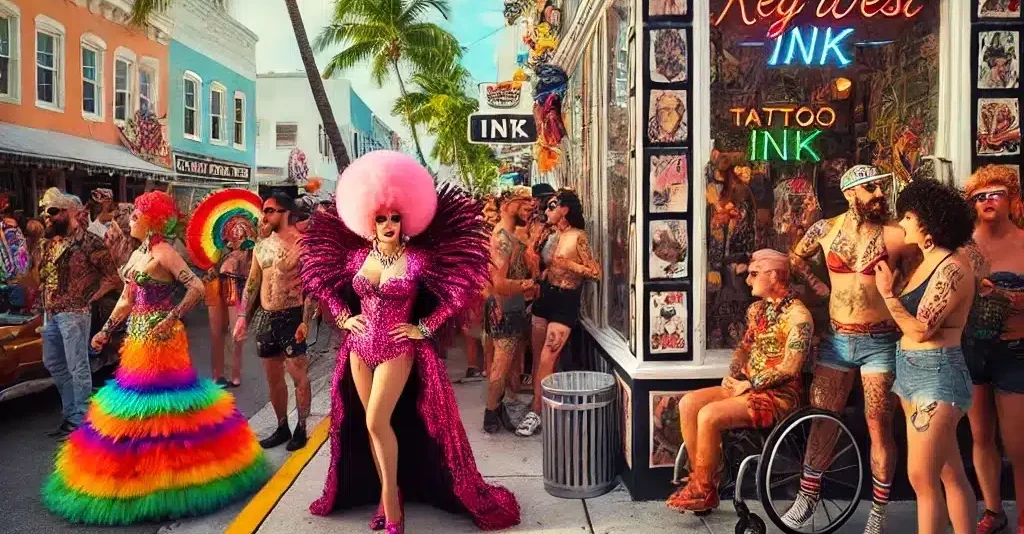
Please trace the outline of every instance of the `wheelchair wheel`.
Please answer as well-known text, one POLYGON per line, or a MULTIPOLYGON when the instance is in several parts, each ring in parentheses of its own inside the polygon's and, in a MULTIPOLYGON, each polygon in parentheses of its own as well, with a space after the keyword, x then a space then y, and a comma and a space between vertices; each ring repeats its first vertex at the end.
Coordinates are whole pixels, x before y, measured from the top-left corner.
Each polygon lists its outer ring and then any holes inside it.
POLYGON ((758 494, 769 520, 787 534, 830 534, 836 532, 848 521, 858 506, 864 481, 864 460, 857 441, 846 425, 834 413, 814 408, 805 408, 796 412, 779 424, 769 437, 758 465, 757 480, 758 494), (812 425, 820 427, 819 436, 824 435, 827 442, 832 444, 831 453, 821 480, 821 497, 816 506, 809 508, 803 523, 783 521, 783 517, 798 500, 805 453, 808 447, 812 425))

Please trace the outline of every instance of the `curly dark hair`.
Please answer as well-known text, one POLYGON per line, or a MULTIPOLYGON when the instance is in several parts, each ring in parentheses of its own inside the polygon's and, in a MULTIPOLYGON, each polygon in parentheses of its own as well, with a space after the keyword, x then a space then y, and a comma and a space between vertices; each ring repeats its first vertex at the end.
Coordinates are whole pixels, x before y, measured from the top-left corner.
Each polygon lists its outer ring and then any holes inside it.
POLYGON ((585 231, 586 227, 581 201, 578 195, 572 189, 562 188, 557 192, 555 197, 559 205, 569 208, 565 218, 571 227, 585 231))
POLYGON ((954 188, 931 179, 919 179, 908 185, 900 195, 897 201, 897 213, 902 216, 909 212, 914 214, 919 220, 919 224, 923 232, 930 235, 935 245, 948 250, 956 250, 969 242, 973 234, 976 212, 966 200, 961 192, 954 188))

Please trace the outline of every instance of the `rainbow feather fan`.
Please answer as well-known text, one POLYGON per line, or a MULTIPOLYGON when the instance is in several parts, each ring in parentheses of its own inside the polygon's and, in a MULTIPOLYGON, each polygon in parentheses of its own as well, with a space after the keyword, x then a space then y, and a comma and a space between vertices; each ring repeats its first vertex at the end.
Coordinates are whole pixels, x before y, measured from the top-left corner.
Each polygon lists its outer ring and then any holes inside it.
POLYGON ((217 265, 223 252, 231 240, 239 235, 244 235, 244 240, 251 244, 256 234, 256 226, 262 210, 262 201, 256 193, 243 189, 232 188, 220 190, 210 194, 200 203, 191 215, 185 236, 185 243, 194 264, 204 271, 217 265))

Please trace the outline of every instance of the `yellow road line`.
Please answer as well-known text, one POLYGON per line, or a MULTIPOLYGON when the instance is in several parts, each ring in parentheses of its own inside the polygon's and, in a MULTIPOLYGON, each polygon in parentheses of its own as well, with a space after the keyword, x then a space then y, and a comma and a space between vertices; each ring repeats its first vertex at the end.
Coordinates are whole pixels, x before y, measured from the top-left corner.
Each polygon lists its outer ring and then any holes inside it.
POLYGON ((330 417, 325 417, 312 432, 308 443, 304 448, 291 454, 282 466, 252 499, 226 530, 224 534, 252 534, 257 530, 279 501, 292 485, 304 468, 318 451, 329 435, 330 417))

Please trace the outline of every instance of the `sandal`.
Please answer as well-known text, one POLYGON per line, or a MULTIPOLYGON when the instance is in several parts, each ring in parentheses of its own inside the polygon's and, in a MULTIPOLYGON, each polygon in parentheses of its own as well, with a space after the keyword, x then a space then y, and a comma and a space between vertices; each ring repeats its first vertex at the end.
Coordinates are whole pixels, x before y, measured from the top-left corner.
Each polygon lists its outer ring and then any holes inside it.
POLYGON ((235 381, 233 380, 229 382, 228 381, 227 386, 229 388, 237 388, 241 386, 241 380, 235 381))
POLYGON ((225 388, 229 387, 229 382, 223 377, 219 377, 214 381, 216 385, 222 388, 225 388))

